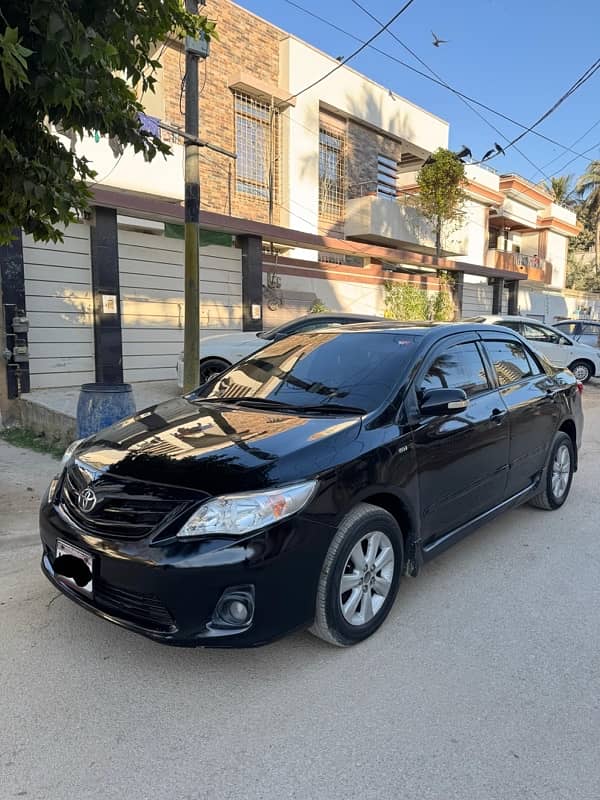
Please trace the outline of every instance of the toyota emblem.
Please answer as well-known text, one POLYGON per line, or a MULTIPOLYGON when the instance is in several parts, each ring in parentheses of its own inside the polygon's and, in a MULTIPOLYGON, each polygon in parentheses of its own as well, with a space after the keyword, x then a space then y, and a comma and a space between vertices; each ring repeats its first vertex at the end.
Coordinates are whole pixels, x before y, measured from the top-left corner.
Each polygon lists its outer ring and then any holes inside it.
POLYGON ((88 487, 81 492, 78 497, 78 506, 81 511, 85 513, 91 512, 97 503, 97 499, 96 495, 92 489, 88 487))

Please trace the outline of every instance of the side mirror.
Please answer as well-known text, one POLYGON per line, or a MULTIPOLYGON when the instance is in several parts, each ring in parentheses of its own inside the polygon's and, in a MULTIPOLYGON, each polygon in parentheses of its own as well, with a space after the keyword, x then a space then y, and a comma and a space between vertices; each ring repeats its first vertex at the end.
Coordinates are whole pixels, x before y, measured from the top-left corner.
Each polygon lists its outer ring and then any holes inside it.
POLYGON ((463 411, 468 407, 468 399, 464 390, 451 388, 429 390, 425 392, 420 403, 420 410, 423 415, 428 416, 439 416, 453 414, 463 411))

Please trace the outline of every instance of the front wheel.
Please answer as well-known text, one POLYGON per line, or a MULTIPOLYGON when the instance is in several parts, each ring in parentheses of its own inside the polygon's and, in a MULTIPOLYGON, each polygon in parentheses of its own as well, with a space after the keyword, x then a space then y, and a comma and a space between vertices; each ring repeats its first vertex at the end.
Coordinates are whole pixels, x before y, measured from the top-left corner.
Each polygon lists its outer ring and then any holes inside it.
POLYGON ((593 368, 589 361, 579 360, 573 362, 569 367, 574 376, 582 383, 587 383, 593 374, 593 368))
POLYGON ((547 510, 554 510, 561 507, 566 500, 570 490, 574 471, 575 456, 573 443, 570 437, 563 431, 556 434, 551 448, 547 467, 543 482, 543 487, 541 492, 529 501, 531 505, 547 510))
POLYGON ((403 543, 401 530, 393 516, 381 508, 361 502, 344 518, 330 546, 323 565, 316 598, 315 620, 310 632, 336 646, 348 646, 364 640, 378 629, 387 617, 396 596, 403 564, 403 543))

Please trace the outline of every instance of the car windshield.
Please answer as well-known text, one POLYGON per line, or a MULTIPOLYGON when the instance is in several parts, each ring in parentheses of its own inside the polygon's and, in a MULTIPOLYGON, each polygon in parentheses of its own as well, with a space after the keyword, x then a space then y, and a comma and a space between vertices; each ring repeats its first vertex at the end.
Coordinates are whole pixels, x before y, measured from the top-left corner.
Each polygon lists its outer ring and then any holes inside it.
POLYGON ((375 409, 385 400, 404 373, 411 359, 418 336, 400 331, 365 332, 334 329, 310 334, 296 334, 271 344, 232 367, 212 382, 200 388, 195 395, 197 399, 218 400, 271 407, 278 405, 297 408, 344 410, 363 413, 375 409))

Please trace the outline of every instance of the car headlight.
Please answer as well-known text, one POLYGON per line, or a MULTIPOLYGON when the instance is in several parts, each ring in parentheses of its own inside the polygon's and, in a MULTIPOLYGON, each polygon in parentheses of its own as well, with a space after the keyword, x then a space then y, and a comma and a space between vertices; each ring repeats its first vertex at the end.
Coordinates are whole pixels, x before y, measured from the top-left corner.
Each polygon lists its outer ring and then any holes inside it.
POLYGON ((242 535, 261 528, 290 516, 301 510, 312 497, 318 481, 312 480, 302 483, 283 487, 273 490, 222 496, 208 501, 193 514, 177 534, 179 538, 187 538, 220 535, 242 535))
POLYGON ((79 439, 74 441, 68 446, 63 455, 60 464, 60 472, 66 466, 72 457, 75 451, 80 445, 84 441, 83 439, 79 439))

